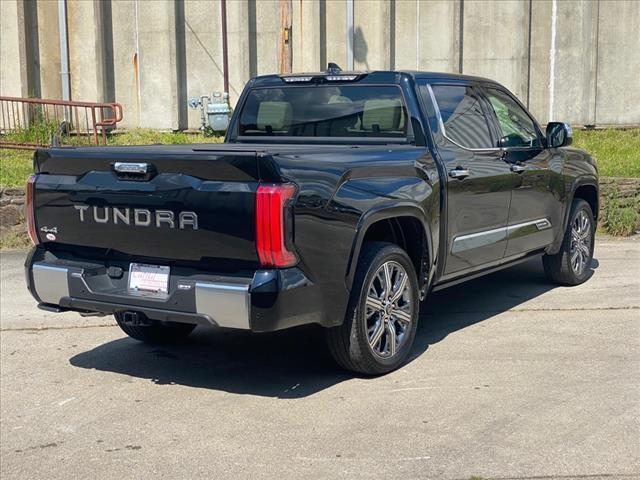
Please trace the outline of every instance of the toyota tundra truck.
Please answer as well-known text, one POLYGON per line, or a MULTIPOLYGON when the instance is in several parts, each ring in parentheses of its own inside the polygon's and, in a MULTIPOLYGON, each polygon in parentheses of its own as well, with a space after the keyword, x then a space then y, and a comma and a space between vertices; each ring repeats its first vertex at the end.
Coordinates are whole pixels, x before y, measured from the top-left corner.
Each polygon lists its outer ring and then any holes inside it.
POLYGON ((383 374, 399 367, 406 360, 415 337, 421 303, 431 292, 539 257, 551 282, 575 286, 590 277, 598 206, 597 166, 587 153, 570 147, 573 135, 569 124, 550 122, 544 130, 513 94, 493 80, 462 75, 403 71, 344 72, 334 67, 322 73, 259 76, 249 81, 239 99, 223 144, 105 147, 60 147, 37 150, 27 190, 28 230, 34 245, 26 261, 26 284, 41 309, 51 312, 73 311, 85 315, 113 315, 125 334, 144 342, 162 342, 185 338, 197 326, 267 332, 308 324, 322 325, 331 355, 344 368, 367 375, 383 374))

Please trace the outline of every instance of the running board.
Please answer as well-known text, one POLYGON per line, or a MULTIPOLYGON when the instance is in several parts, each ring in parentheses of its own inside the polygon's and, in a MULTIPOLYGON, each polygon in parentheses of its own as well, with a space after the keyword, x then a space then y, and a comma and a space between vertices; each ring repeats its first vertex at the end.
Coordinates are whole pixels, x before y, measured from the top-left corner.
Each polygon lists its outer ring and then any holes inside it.
POLYGON ((434 292, 483 276, 505 269, 530 260, 534 258, 538 258, 545 254, 543 252, 535 252, 535 253, 526 255, 515 260, 479 271, 474 273, 450 280, 435 285, 431 290, 434 292))

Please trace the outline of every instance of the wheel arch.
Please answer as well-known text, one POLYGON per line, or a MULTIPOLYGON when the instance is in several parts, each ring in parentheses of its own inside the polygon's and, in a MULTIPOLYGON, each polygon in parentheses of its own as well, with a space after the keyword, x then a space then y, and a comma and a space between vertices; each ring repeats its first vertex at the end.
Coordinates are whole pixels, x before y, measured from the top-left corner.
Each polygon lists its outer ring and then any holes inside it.
POLYGON ((426 290, 431 274, 431 261, 433 257, 431 232, 424 211, 418 206, 414 204, 394 204, 371 209, 363 215, 358 223, 346 274, 346 286, 351 289, 363 244, 367 241, 388 241, 397 245, 404 249, 410 257, 418 275, 419 286, 422 296, 426 290), (418 233, 418 237, 410 235, 418 233))
POLYGON ((599 212, 599 194, 598 190, 597 183, 587 182, 583 182, 575 187, 571 201, 572 203, 574 199, 579 198, 585 200, 590 206, 595 220, 597 221, 599 212))
POLYGON ((572 204, 575 198, 579 198, 585 200, 590 206, 592 210, 594 218, 597 222, 600 207, 598 181, 596 176, 586 175, 577 178, 572 184, 569 193, 566 198, 566 203, 563 218, 562 229, 557 233, 553 244, 547 253, 554 254, 560 250, 569 219, 572 204))

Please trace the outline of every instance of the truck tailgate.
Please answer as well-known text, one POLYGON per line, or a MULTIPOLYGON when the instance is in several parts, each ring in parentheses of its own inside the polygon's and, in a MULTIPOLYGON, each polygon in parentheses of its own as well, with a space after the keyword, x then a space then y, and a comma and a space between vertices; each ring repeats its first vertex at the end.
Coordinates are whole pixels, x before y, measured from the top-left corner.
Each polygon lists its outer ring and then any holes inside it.
POLYGON ((221 263, 225 260, 233 260, 236 265, 258 263, 255 245, 255 194, 259 180, 258 153, 251 149, 226 151, 221 144, 217 149, 202 151, 181 147, 150 147, 55 149, 38 151, 34 159, 37 175, 34 198, 36 229, 42 243, 49 242, 60 248, 87 247, 104 250, 112 255, 184 261, 209 261, 221 263))

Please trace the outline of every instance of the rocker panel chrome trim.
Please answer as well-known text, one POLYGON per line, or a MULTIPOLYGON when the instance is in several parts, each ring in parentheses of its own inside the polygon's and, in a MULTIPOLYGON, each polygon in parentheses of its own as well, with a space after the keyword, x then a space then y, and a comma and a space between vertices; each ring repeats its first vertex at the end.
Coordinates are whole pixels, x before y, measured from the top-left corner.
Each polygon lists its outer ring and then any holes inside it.
POLYGON ((451 253, 454 254, 473 249, 493 244, 503 240, 527 235, 551 228, 551 222, 545 218, 539 219, 498 228, 455 237, 452 243, 451 253))

